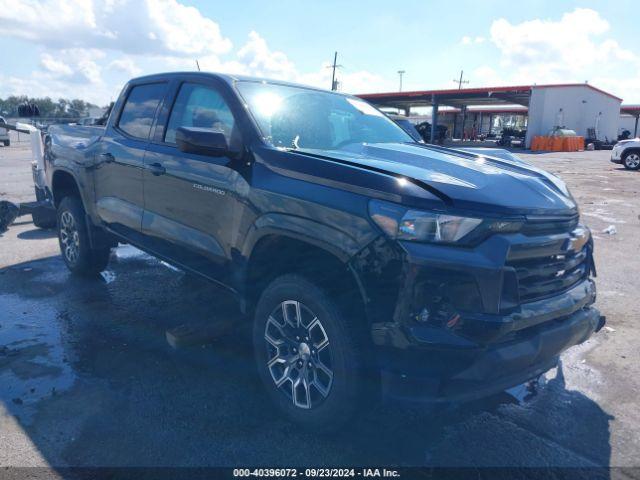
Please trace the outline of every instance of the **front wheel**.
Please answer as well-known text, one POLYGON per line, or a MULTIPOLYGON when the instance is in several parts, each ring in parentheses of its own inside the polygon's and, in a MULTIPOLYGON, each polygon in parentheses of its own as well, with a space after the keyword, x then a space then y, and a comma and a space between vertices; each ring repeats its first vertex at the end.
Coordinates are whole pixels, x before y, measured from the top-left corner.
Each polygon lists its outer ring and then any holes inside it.
POLYGON ((74 196, 69 196, 62 199, 57 211, 57 220, 59 244, 63 260, 71 272, 82 275, 94 275, 106 269, 110 254, 110 248, 91 248, 85 217, 84 209, 79 198, 74 196))
POLYGON ((332 298, 320 288, 302 277, 295 275, 285 275, 274 280, 264 291, 257 305, 254 326, 253 342, 258 371, 270 397, 280 410, 290 419, 304 427, 318 431, 329 431, 336 430, 352 417, 359 407, 359 399, 362 394, 362 346, 353 324, 350 324, 332 298))
POLYGON ((623 157, 623 164, 627 170, 638 170, 640 167, 640 152, 636 151, 632 151, 627 153, 623 157))

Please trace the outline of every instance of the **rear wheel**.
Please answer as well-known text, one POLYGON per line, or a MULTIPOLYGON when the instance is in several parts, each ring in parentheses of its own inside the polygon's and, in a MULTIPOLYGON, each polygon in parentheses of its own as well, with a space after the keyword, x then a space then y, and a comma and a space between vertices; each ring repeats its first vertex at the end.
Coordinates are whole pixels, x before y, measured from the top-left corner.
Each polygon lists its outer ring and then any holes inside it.
POLYGON ((4 142, 4 146, 7 147, 11 146, 10 145, 10 141, 9 140, 5 140, 4 142))
POLYGON ((255 316, 253 340, 258 371, 270 397, 276 405, 288 418, 305 427, 318 431, 329 431, 339 429, 356 411, 363 388, 362 371, 362 348, 355 332, 334 301, 320 288, 302 277, 295 275, 285 275, 274 280, 264 291, 258 303, 255 316))
POLYGON ((626 169, 633 170, 638 170, 640 167, 640 151, 634 151, 636 150, 625 153, 623 157, 623 164, 626 169))
POLYGON ((93 275, 100 272, 106 268, 110 254, 110 248, 91 248, 85 217, 84 209, 79 198, 74 196, 64 197, 59 206, 57 213, 58 235, 60 247, 63 259, 69 270, 76 274, 87 275, 93 275))

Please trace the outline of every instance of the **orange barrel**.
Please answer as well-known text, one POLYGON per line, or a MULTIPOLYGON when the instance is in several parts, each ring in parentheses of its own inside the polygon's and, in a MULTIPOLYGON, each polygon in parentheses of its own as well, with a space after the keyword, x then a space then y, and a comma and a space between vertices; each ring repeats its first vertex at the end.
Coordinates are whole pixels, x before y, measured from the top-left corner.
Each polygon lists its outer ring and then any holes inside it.
POLYGON ((553 149, 553 137, 549 136, 548 136, 546 137, 545 138, 545 146, 544 150, 547 151, 552 151, 553 149))
POLYGON ((534 151, 536 151, 540 148, 538 148, 540 141, 540 136, 534 136, 532 140, 531 146, 531 150, 534 151))
POLYGON ((557 149, 556 151, 564 151, 566 143, 565 140, 566 137, 558 137, 558 138, 555 145, 557 149))

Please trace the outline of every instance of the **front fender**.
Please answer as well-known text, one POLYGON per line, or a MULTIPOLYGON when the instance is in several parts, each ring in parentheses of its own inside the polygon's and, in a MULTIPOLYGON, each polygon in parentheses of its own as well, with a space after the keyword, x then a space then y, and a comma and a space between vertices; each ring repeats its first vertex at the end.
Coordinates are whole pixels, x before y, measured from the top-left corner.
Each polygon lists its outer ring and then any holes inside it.
POLYGON ((345 263, 364 246, 359 244, 354 237, 349 235, 345 232, 307 218, 279 213, 272 213, 263 215, 257 219, 251 227, 246 237, 242 251, 242 257, 248 258, 259 240, 269 235, 281 235, 310 243, 331 253, 345 263))

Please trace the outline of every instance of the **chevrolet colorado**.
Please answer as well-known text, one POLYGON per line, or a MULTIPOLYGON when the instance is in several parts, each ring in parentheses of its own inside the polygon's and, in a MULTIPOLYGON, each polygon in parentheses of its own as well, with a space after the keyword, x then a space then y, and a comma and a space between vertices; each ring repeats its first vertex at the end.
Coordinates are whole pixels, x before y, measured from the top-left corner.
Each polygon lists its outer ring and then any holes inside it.
POLYGON ((64 261, 72 273, 93 274, 104 269, 117 242, 130 243, 170 263, 223 285, 236 296, 252 323, 256 366, 269 396, 286 415, 308 428, 335 429, 378 396, 413 401, 464 400, 494 393, 536 377, 551 368, 565 349, 586 340, 605 323, 593 305, 596 297, 590 230, 580 224, 577 205, 561 179, 525 163, 417 143, 381 112, 357 97, 280 82, 195 72, 162 74, 135 79, 126 84, 104 127, 51 126, 45 155, 48 192, 57 208, 59 241, 64 261))

